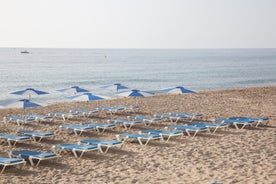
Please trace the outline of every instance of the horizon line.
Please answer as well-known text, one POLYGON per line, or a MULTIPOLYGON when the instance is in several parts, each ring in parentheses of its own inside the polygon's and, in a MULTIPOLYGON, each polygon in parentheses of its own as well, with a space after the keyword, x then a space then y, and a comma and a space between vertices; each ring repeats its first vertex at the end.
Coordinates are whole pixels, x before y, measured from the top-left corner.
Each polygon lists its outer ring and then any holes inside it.
POLYGON ((228 47, 218 48, 214 47, 198 48, 161 48, 147 47, 149 48, 138 48, 140 47, 134 48, 136 47, 126 48, 122 47, 118 48, 104 48, 86 47, 1 47, 0 45, 0 49, 102 49, 111 50, 116 49, 121 50, 119 49, 124 50, 128 49, 131 50, 195 50, 212 49, 217 49, 215 50, 223 49, 227 49, 231 50, 236 49, 276 49, 276 47, 228 47))

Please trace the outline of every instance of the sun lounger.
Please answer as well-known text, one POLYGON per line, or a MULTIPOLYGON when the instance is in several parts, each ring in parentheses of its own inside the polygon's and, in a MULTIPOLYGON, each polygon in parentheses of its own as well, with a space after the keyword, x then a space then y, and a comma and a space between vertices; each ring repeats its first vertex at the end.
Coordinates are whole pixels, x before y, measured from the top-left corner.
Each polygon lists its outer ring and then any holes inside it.
POLYGON ((201 119, 202 118, 202 114, 195 113, 197 114, 193 113, 187 113, 178 112, 174 113, 170 113, 172 114, 170 115, 177 116, 181 117, 181 119, 185 119, 186 120, 187 119, 191 121, 191 123, 194 119, 199 118, 201 119))
POLYGON ((231 119, 246 120, 253 121, 255 122, 255 126, 257 127, 261 124, 263 124, 268 125, 269 123, 269 118, 267 117, 253 118, 255 117, 231 117, 227 119, 231 119))
POLYGON ((114 123, 124 126, 125 129, 130 129, 132 126, 137 125, 141 125, 142 123, 142 121, 136 120, 132 120, 116 119, 112 119, 107 121, 110 123, 114 123))
POLYGON ((0 166, 2 166, 2 168, 0 174, 2 174, 7 166, 14 166, 21 165, 22 169, 25 166, 26 162, 24 159, 18 158, 12 158, 0 157, 0 166))
POLYGON ((27 116, 30 118, 34 118, 36 120, 34 121, 41 122, 52 122, 53 120, 53 116, 47 115, 48 116, 36 114, 32 114, 27 116))
POLYGON ((0 139, 6 141, 8 143, 9 147, 15 146, 16 143, 21 142, 30 141, 30 137, 28 136, 20 136, 8 134, 0 134, 0 139))
POLYGON ((210 129, 210 131, 213 130, 212 134, 213 133, 214 133, 219 129, 225 128, 224 129, 229 127, 228 124, 220 123, 215 123, 199 122, 192 122, 187 124, 188 125, 200 127, 206 127, 210 129))
POLYGON ((120 106, 116 107, 101 107, 100 110, 108 113, 111 115, 115 114, 115 113, 124 111, 126 109, 123 107, 120 106))
POLYGON ((59 144, 54 146, 53 145, 53 149, 56 153, 59 150, 64 150, 72 152, 76 158, 80 158, 82 157, 84 153, 92 151, 99 150, 98 146, 96 145, 88 145, 72 144, 59 144), (77 154, 80 153, 79 155, 77 154))
POLYGON ((118 140, 103 140, 92 139, 88 140, 81 140, 79 143, 87 145, 97 145, 103 153, 108 153, 106 152, 110 149, 108 148, 115 147, 122 147, 123 143, 122 141, 118 140))
POLYGON ((73 124, 70 124, 66 125, 62 125, 58 128, 63 129, 64 129, 72 131, 77 135, 81 135, 84 131, 85 132, 97 129, 94 127, 96 126, 82 125, 73 124))
POLYGON ((17 123, 18 126, 25 124, 32 121, 35 121, 35 118, 31 117, 27 117, 13 116, 7 116, 3 118, 4 123, 14 122, 17 123))
POLYGON ((161 122, 162 119, 160 118, 152 118, 144 116, 127 116, 128 119, 131 119, 141 121, 147 126, 149 126, 154 122, 161 122))
MULTIPOLYGON (((161 120, 166 120, 170 121, 175 124, 180 120, 183 119, 182 116, 178 116, 169 114, 155 114, 154 117, 159 118, 163 119, 161 120)), ((185 116, 184 118, 186 118, 185 116)))
POLYGON ((227 124, 230 126, 232 125, 237 129, 242 129, 246 127, 247 126, 252 126, 250 127, 254 126, 255 122, 254 120, 250 119, 237 119, 231 118, 233 119, 225 118, 219 118, 214 121, 217 122, 227 124), (241 128, 239 128, 239 125, 241 125, 241 128))
POLYGON ((128 112, 137 112, 141 109, 140 108, 139 106, 117 106, 117 108, 123 108, 123 111, 128 112))
POLYGON ((40 142, 43 138, 54 137, 54 133, 52 132, 46 132, 34 131, 28 130, 25 130, 17 132, 18 135, 29 136, 35 141, 40 142))
POLYGON ((92 115, 97 115, 101 112, 100 111, 99 109, 94 109, 96 110, 73 110, 69 112, 75 114, 76 114, 80 116, 87 117, 94 116, 92 115))
POLYGON ((112 123, 108 124, 100 123, 90 122, 86 122, 81 124, 91 127, 95 127, 95 129, 99 132, 103 133, 104 131, 108 129, 112 129, 116 128, 116 124, 110 124, 112 123))
POLYGON ((155 114, 154 117, 163 119, 168 120, 175 124, 177 124, 178 121, 182 121, 187 120, 191 121, 197 117, 201 117, 203 115, 201 114, 193 114, 177 113, 170 113, 168 114, 155 114))
POLYGON ((121 140, 121 141, 125 142, 130 139, 138 140, 139 144, 142 145, 146 145, 148 144, 150 140, 160 139, 161 137, 160 135, 154 134, 139 134, 123 133, 125 134, 120 134, 116 135, 117 140, 121 140), (142 142, 145 141, 145 143, 142 142))
POLYGON ((63 122, 64 121, 74 118, 72 117, 75 117, 79 115, 76 113, 71 113, 57 112, 53 112, 55 113, 50 113, 49 116, 53 116, 55 118, 62 118, 63 122))
POLYGON ((209 128, 205 127, 201 127, 185 125, 171 125, 173 126, 169 126, 165 128, 176 130, 180 130, 184 132, 185 134, 186 132, 188 136, 191 136, 191 132, 194 132, 193 137, 195 137, 198 132, 206 131, 204 132, 210 132, 209 128))
POLYGON ((152 134, 160 135, 161 136, 161 140, 168 142, 169 141, 171 137, 179 136, 183 136, 183 132, 181 131, 176 131, 160 130, 151 129, 147 129, 145 130, 141 130, 141 133, 152 134))
POLYGON ((17 151, 14 151, 10 152, 10 157, 17 157, 25 159, 29 161, 32 166, 38 166, 41 161, 43 160, 47 160, 57 158, 57 157, 56 153, 48 152, 43 152, 27 150, 21 150, 17 151), (35 162, 35 161, 37 161, 36 165, 35 162))

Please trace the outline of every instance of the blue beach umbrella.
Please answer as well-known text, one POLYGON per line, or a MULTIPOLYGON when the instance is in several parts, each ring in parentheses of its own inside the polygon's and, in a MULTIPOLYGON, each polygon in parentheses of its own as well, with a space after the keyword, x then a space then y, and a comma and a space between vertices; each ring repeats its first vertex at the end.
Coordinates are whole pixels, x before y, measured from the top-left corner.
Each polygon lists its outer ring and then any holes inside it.
POLYGON ((165 93, 176 94, 192 93, 196 93, 195 92, 185 88, 181 86, 176 86, 178 87, 169 88, 161 90, 161 92, 165 93))
POLYGON ((21 99, 21 100, 10 102, 6 102, 8 103, 1 104, 1 106, 6 107, 21 108, 26 109, 24 108, 38 107, 42 106, 42 105, 32 102, 28 99, 21 99))
POLYGON ((137 90, 135 89, 132 90, 124 92, 120 92, 116 93, 118 96, 129 97, 142 97, 153 96, 154 94, 149 92, 137 90))
POLYGON ((85 93, 77 95, 66 97, 69 99, 75 101, 86 101, 99 100, 103 100, 106 98, 96 95, 95 95, 91 93, 85 93))
POLYGON ((49 94, 49 93, 42 91, 31 88, 26 88, 26 89, 18 91, 12 92, 9 94, 24 95, 28 95, 29 97, 30 100, 31 95, 40 95, 49 94))
POLYGON ((72 93, 76 95, 78 93, 83 93, 88 92, 90 91, 85 89, 78 87, 80 86, 71 86, 73 87, 58 90, 56 91, 63 92, 67 92, 72 93))
POLYGON ((107 89, 114 90, 118 92, 118 90, 125 89, 129 89, 129 88, 119 83, 114 83, 116 84, 111 84, 103 86, 100 88, 107 89))

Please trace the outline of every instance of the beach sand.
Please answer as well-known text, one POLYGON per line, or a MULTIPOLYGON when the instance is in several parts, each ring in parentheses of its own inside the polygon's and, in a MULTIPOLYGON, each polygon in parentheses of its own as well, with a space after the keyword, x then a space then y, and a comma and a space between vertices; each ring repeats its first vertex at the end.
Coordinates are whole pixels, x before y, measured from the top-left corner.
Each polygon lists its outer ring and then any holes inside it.
MULTIPOLYGON (((0 183, 121 183, 204 183, 221 182, 225 184, 230 183, 276 183, 276 136, 276 86, 214 91, 203 91, 196 94, 176 95, 160 95, 152 97, 133 99, 128 98, 99 101, 68 103, 60 103, 33 109, 26 109, 26 113, 35 113, 46 114, 57 111, 67 112, 73 109, 92 109, 103 106, 130 105, 138 105, 140 109, 139 115, 152 116, 157 113, 181 112, 190 113, 203 113, 203 120, 212 120, 216 118, 233 116, 270 117, 270 125, 257 127, 247 128, 240 130, 234 128, 219 131, 214 134, 200 133, 195 137, 173 138, 168 142, 152 141, 146 146, 141 146, 136 142, 132 143, 128 142, 120 149, 112 149, 106 154, 94 152, 87 153, 81 159, 77 159, 70 153, 61 154, 61 158, 54 162, 44 161, 37 167, 31 167, 29 163, 21 170, 10 167, 0 176, 0 183)), ((66 122, 58 121, 47 123, 31 123, 21 126, 12 123, 6 124, 0 123, 1 133, 12 133, 24 129, 46 131, 53 131, 56 135, 53 140, 43 140, 39 142, 20 143, 10 149, 5 143, 0 144, 0 156, 7 156, 10 151, 14 150, 29 149, 43 151, 50 151, 53 145, 61 143, 76 143, 80 140, 92 138, 109 139, 115 139, 116 134, 124 132, 137 132, 141 129, 153 128, 162 129, 171 122, 163 122, 159 124, 153 124, 149 127, 137 126, 129 130, 125 130, 121 127, 116 128, 115 131, 107 131, 102 134, 94 132, 85 132, 81 136, 77 136, 72 133, 60 132, 58 127, 63 124, 80 123, 85 119, 74 119, 66 122)), ((112 116, 107 114, 100 114, 99 117, 89 118, 89 121, 105 122, 112 118, 126 118, 127 114, 116 114, 112 116)), ((23 114, 23 109, 0 109, 0 119, 5 116, 23 114)))

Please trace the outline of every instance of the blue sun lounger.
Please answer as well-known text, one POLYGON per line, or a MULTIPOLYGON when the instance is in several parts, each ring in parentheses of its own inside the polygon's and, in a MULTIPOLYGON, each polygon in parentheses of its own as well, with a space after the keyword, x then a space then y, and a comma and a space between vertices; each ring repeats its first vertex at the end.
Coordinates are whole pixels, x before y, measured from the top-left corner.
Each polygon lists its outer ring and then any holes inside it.
POLYGON ((194 132, 193 137, 195 137, 198 132, 201 132, 206 131, 210 133, 210 131, 208 127, 200 127, 188 125, 174 125, 166 127, 167 128, 175 130, 180 130, 184 132, 185 134, 186 132, 188 136, 191 136, 191 133, 189 132, 194 132))
POLYGON ((109 148, 114 147, 119 147, 121 148, 123 144, 123 142, 119 140, 103 140, 92 139, 88 140, 82 140, 79 142, 80 144, 91 145, 97 145, 100 149, 101 152, 106 153, 108 152, 109 148))
POLYGON ((217 122, 227 124, 230 126, 232 125, 237 129, 242 129, 246 127, 244 126, 252 126, 250 127, 254 126, 255 121, 251 119, 237 119, 231 118, 233 119, 225 118, 219 118, 214 121, 217 122), (241 125, 241 128, 239 128, 239 125, 241 125))
POLYGON ((183 119, 186 119, 186 116, 182 116, 169 114, 155 114, 154 117, 159 118, 163 119, 161 120, 166 120, 170 121, 175 124, 177 124, 177 122, 183 119))
POLYGON ((81 124, 91 127, 94 127, 97 131, 102 133, 106 130, 108 129, 112 129, 116 128, 116 124, 110 124, 112 123, 107 124, 101 123, 90 122, 86 122, 81 124))
POLYGON ((43 138, 54 137, 54 133, 52 132, 43 132, 37 131, 27 130, 23 130, 16 133, 19 135, 28 136, 29 136, 35 141, 40 142, 43 138))
POLYGON ((130 139, 138 140, 139 144, 142 145, 146 145, 148 144, 150 140, 160 139, 161 137, 160 135, 154 134, 139 134, 123 133, 125 134, 120 134, 116 135, 117 140, 119 140, 125 142, 130 139), (142 142, 145 141, 145 143, 142 142))
POLYGON ((61 124, 60 129, 64 129, 72 131, 76 134, 74 135, 80 135, 84 132, 85 132, 97 129, 95 127, 95 126, 84 125, 70 124, 68 125, 62 125, 61 124))
POLYGON ((12 158, 0 157, 0 166, 2 166, 2 170, 1 170, 0 174, 2 174, 7 166, 12 166, 21 165, 21 169, 22 168, 25 166, 26 162, 24 159, 18 158, 12 158))
POLYGON ((229 127, 228 124, 220 123, 215 123, 199 122, 193 122, 186 124, 188 125, 200 127, 206 127, 210 129, 210 131, 213 130, 212 134, 213 133, 214 133, 219 129, 224 129, 229 127))
POLYGON ((269 123, 269 118, 267 117, 253 118, 255 117, 231 117, 227 119, 231 119, 246 120, 253 121, 255 122, 255 126, 257 127, 261 124, 263 124, 268 125, 269 123))
POLYGON ((15 146, 16 143, 21 142, 29 141, 31 140, 29 136, 20 136, 8 134, 0 134, 0 139, 6 141, 8 143, 9 147, 15 146))
POLYGON ((171 137, 179 136, 183 136, 183 132, 181 131, 175 131, 161 130, 149 129, 145 129, 147 130, 142 130, 139 132, 147 134, 153 134, 160 135, 161 139, 162 140, 167 142, 169 141, 171 137))
POLYGON ((53 112, 55 113, 50 113, 49 116, 53 116, 55 118, 62 118, 63 122, 64 121, 74 118, 72 117, 75 117, 79 115, 76 113, 72 113, 58 112, 53 112))
POLYGON ((107 121, 110 123, 114 123, 124 126, 125 129, 131 129, 132 126, 137 125, 142 125, 142 121, 138 120, 133 120, 117 119, 112 119, 107 121))
POLYGON ((108 113, 111 115, 115 114, 115 113, 124 111, 126 109, 123 107, 120 106, 116 107, 101 107, 100 110, 108 113))
POLYGON ((65 143, 67 144, 60 144, 53 146, 53 149, 55 153, 59 150, 64 150, 72 152, 76 158, 80 158, 82 157, 84 153, 97 150, 98 151, 99 149, 97 145, 87 145, 73 144, 69 144, 65 143), (78 156, 78 152, 80 153, 78 156))
POLYGON ((137 112, 141 109, 140 108, 139 106, 117 106, 117 108, 123 108, 123 111, 128 112, 137 112))
POLYGON ((144 116, 128 116, 126 117, 130 120, 135 120, 142 121, 146 126, 150 126, 153 122, 158 122, 160 123, 162 119, 160 118, 152 118, 144 116))
POLYGON ((41 161, 43 160, 47 160, 57 158, 57 157, 56 153, 48 152, 43 152, 28 150, 20 150, 18 151, 11 151, 9 155, 11 156, 9 157, 17 157, 22 158, 29 161, 32 166, 38 166, 41 161), (36 165, 35 162, 35 161, 37 161, 36 165))
POLYGON ((193 114, 181 113, 177 112, 179 113, 174 113, 162 114, 158 114, 154 115, 154 117, 164 119, 166 120, 170 120, 172 123, 177 124, 178 121, 189 120, 190 122, 194 120, 196 118, 201 118, 202 116, 202 114, 193 114))
POLYGON ((101 112, 100 111, 99 109, 94 109, 96 110, 71 110, 70 113, 76 114, 80 116, 87 117, 94 116, 92 115, 97 115, 101 112))
POLYGON ((3 118, 3 122, 6 123, 14 122, 17 123, 18 126, 25 124, 29 122, 35 121, 35 118, 31 117, 27 117, 13 116, 6 116, 3 118))
POLYGON ((47 115, 32 114, 28 115, 29 118, 34 118, 36 122, 52 122, 53 120, 53 116, 47 115))
POLYGON ((171 115, 179 116, 183 119, 187 119, 191 121, 191 123, 194 119, 198 118, 202 118, 203 115, 198 113, 189 113, 175 112, 176 113, 171 113, 171 115))

